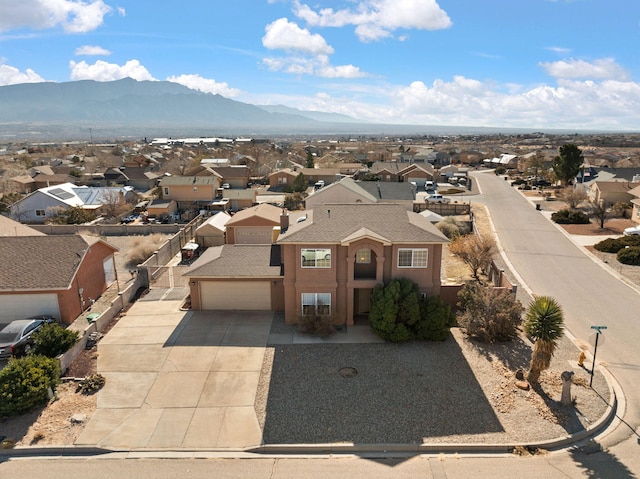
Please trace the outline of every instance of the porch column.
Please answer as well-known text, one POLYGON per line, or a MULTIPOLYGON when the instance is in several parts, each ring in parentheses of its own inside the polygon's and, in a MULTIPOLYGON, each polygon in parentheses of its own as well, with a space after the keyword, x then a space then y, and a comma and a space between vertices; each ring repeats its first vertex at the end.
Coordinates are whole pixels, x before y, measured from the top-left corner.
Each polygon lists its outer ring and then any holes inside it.
POLYGON ((347 256, 347 271, 346 294, 346 300, 347 305, 346 312, 346 326, 354 326, 354 288, 353 286, 354 278, 355 256, 347 256))

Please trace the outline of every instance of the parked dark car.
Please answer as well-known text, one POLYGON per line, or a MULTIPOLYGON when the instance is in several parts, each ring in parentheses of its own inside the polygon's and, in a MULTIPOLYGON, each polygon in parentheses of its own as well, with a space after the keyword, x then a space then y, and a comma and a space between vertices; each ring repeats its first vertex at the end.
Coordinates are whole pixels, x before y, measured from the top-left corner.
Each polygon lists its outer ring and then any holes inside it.
POLYGON ((39 316, 33 318, 21 320, 15 320, 8 324, 5 328, 0 331, 0 359, 25 356, 31 352, 34 342, 32 335, 37 331, 45 324, 56 322, 51 316, 39 316))

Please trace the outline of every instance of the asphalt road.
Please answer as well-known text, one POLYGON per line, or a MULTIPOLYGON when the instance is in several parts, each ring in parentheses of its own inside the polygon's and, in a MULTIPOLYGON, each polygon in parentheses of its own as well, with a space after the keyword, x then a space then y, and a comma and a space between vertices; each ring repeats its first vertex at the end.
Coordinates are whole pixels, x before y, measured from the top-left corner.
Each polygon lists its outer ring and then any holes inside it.
MULTIPOLYGON (((637 443, 640 420, 640 329, 640 293, 616 277, 589 257, 582 248, 577 246, 504 179, 491 173, 475 173, 482 192, 482 199, 477 198, 488 206, 504 254, 524 283, 533 294, 554 296, 564 308, 566 327, 577 340, 587 344, 594 333, 592 326, 608 326, 599 340, 596 363, 604 365, 620 384, 625 394, 626 406, 623 419, 627 423, 618 427, 615 432, 602 439, 603 446, 609 447, 626 440, 637 443)), ((640 446, 635 453, 640 455, 640 446)))

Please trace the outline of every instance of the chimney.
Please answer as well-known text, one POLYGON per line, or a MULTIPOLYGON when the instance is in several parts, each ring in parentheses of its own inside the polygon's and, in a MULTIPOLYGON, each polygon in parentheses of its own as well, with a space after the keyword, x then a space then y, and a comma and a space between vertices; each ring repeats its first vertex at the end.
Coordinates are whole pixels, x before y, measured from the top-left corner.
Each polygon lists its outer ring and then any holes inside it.
POLYGON ((289 214, 287 210, 283 209, 281 214, 280 217, 280 225, 281 231, 286 231, 286 230, 289 226, 289 214))

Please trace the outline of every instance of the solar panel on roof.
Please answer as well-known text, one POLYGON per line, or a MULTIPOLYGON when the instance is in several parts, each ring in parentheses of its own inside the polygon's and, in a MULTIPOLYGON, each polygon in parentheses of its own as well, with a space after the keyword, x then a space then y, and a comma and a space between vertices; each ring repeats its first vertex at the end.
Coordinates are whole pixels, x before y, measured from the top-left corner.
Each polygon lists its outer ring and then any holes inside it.
POLYGON ((74 197, 74 194, 71 193, 61 188, 50 189, 49 192, 50 194, 57 197, 58 198, 64 200, 70 199, 74 197))

